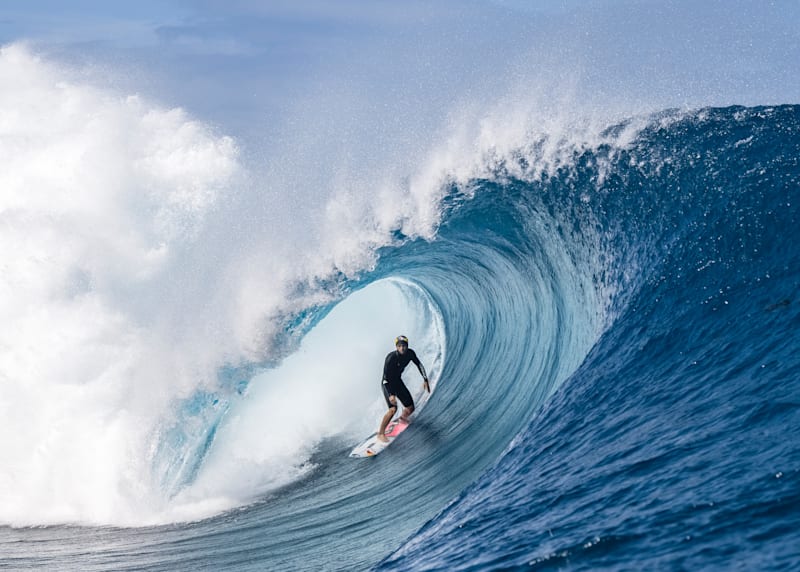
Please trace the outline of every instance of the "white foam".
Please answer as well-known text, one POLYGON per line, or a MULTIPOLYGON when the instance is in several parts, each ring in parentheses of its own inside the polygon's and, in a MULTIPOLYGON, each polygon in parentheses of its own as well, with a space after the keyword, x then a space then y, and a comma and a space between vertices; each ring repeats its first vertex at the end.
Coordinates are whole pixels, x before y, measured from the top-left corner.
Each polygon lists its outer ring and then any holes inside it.
MULTIPOLYGON (((296 365, 313 349, 313 335, 296 358, 280 370, 256 380, 236 424, 258 424, 263 407, 274 412, 269 425, 244 432, 230 425, 214 449, 223 459, 249 451, 251 467, 226 490, 220 490, 220 463, 213 455, 182 514, 170 501, 152 467, 162 430, 174 422, 177 404, 201 390, 216 391, 218 367, 269 355, 272 336, 283 315, 333 298, 317 281, 339 271, 355 273, 375 260, 374 247, 392 241, 387 228, 376 229, 367 221, 336 227, 336 202, 327 206, 310 194, 305 203, 275 182, 254 182, 238 162, 236 143, 177 109, 164 109, 138 96, 124 96, 74 80, 71 72, 39 59, 23 46, 11 45, 0 50, 0 313, 4 326, 0 334, 0 523, 19 525, 71 522, 142 524, 207 513, 299 475, 318 437, 342 430, 355 419, 364 420, 363 407, 375 402, 375 363, 358 334, 360 318, 352 316, 350 352, 334 375, 317 386, 320 374, 296 365), (308 444, 303 454, 286 451, 299 440, 308 444), (314 223, 326 220, 327 232, 313 232, 314 223), (290 376, 292 383, 270 382, 270 376, 290 376), (280 412, 292 412, 292 423, 280 422, 280 412)), ((391 310, 380 324, 363 331, 374 344, 378 331, 390 340, 404 323, 414 330, 394 294, 383 291, 391 310)))
MULTIPOLYGON (((320 438, 344 431, 366 430, 364 410, 380 410, 380 398, 374 396, 374 362, 385 349, 376 338, 391 339, 403 323, 412 337, 420 324, 403 322, 406 302, 392 301, 382 322, 372 323, 354 305, 341 323, 332 315, 306 340, 303 351, 276 371, 254 380, 250 393, 223 428, 195 485, 171 502, 151 468, 161 431, 175 421, 176 404, 201 390, 216 391, 219 367, 269 357, 282 319, 309 306, 330 302, 338 294, 323 287, 332 276, 354 276, 375 264, 379 247, 396 242, 395 233, 432 240, 441 221, 440 201, 449 183, 465 185, 472 177, 493 176, 495 167, 534 141, 540 142, 530 170, 508 162, 507 174, 529 178, 570 159, 571 150, 602 141, 598 128, 535 106, 544 99, 512 95, 489 108, 466 103, 454 110, 441 130, 418 140, 415 148, 387 163, 385 153, 342 165, 319 149, 335 139, 311 120, 266 167, 247 170, 240 164, 236 142, 177 109, 164 109, 140 96, 124 96, 75 80, 71 72, 41 60, 15 44, 0 50, 0 316, 5 326, 0 334, 0 523, 37 524, 66 521, 135 524, 194 517, 229 506, 302 475, 320 438), (314 340, 330 327, 352 329, 351 360, 363 365, 355 376, 346 364, 324 383, 310 365, 317 359, 332 359, 314 340), (234 458, 242 462, 235 479, 225 464, 234 458)), ((428 348, 435 356, 442 336, 421 332, 419 338, 440 340, 428 348)))
POLYGON ((70 81, 68 76, 16 45, 0 50, 0 317, 4 325, 0 333, 0 459, 0 523, 31 524, 66 521, 125 522, 138 520, 141 504, 157 503, 158 497, 150 487, 147 453, 151 430, 168 411, 171 398, 209 380, 212 365, 194 354, 170 351, 181 333, 168 306, 177 289, 164 286, 179 275, 180 252, 194 241, 207 215, 238 170, 235 143, 188 117, 183 111, 161 109, 136 97, 123 97, 70 81))

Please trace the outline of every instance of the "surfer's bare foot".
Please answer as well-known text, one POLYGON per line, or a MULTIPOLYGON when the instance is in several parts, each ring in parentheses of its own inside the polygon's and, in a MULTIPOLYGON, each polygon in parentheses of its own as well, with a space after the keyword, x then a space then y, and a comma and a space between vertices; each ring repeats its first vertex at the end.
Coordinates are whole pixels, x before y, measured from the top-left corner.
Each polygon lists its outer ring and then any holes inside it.
POLYGON ((388 438, 383 434, 377 434, 377 439, 382 442, 388 442, 388 438))

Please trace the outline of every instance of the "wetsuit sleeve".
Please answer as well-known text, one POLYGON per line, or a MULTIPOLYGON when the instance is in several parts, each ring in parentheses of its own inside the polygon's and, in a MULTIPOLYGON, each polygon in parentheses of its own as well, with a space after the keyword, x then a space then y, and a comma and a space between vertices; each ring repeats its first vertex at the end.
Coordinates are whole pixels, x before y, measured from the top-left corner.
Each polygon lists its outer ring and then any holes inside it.
POLYGON ((413 350, 409 350, 411 353, 411 361, 417 366, 420 373, 424 380, 427 381, 428 379, 425 369, 421 362, 413 350))
POLYGON ((391 359, 393 354, 389 353, 385 359, 385 361, 383 371, 382 381, 387 381, 388 379, 389 372, 391 359))

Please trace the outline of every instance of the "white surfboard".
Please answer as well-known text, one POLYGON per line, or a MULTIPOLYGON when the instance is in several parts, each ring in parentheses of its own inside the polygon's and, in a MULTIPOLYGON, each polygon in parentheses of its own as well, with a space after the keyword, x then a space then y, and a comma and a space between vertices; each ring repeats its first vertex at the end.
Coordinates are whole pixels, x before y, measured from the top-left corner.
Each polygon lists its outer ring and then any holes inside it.
POLYGON ((423 384, 418 395, 414 395, 415 410, 408 422, 403 420, 399 416, 393 419, 387 426, 385 433, 387 439, 386 443, 377 439, 377 431, 352 450, 349 456, 353 458, 359 458, 372 457, 377 455, 384 450, 408 427, 410 423, 419 413, 428 401, 434 389, 434 382, 430 381, 431 393, 426 392, 423 384))
POLYGON ((374 433, 362 443, 353 449, 349 456, 359 458, 375 456, 381 452, 393 442, 408 426, 409 422, 398 418, 391 421, 387 426, 385 433, 387 439, 386 443, 377 439, 377 433, 374 433))

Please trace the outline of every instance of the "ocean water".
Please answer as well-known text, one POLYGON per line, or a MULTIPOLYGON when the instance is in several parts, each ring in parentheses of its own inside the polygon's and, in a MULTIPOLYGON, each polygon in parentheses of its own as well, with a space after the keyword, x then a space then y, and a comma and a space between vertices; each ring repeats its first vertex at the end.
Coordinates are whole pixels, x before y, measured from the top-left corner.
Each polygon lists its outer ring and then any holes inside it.
MULTIPOLYGON (((1 94, 3 115, 2 244, 3 249, 1 378, 0 568, 9 569, 96 570, 194 570, 791 569, 800 566, 800 358, 798 350, 800 258, 800 106, 736 107, 681 110, 520 131, 500 142, 484 134, 457 161, 438 157, 398 186, 363 195, 336 194, 308 230, 280 224, 302 210, 302 200, 234 192, 250 185, 234 141, 182 113, 51 78, 57 72, 19 48, 4 48, 1 70, 19 89, 1 94), (382 359, 398 333, 406 333, 431 374, 436 391, 408 431, 379 458, 348 459, 347 452, 374 428, 382 412, 379 384, 382 359), (54 119, 44 124, 29 121, 43 113, 54 119)), ((409 369, 406 383, 416 388, 420 378, 409 369)))

